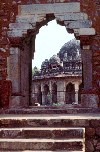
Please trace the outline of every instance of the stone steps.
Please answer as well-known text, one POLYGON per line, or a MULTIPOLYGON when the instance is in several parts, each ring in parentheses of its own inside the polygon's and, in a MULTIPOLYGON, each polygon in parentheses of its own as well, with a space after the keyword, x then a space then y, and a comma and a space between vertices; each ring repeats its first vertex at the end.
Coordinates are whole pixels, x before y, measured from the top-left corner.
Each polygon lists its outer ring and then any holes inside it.
POLYGON ((0 110, 0 114, 4 113, 5 114, 77 114, 92 113, 100 113, 100 108, 85 108, 77 107, 80 105, 75 105, 68 107, 62 106, 64 107, 46 107, 48 106, 43 107, 39 106, 41 107, 32 107, 28 108, 14 109, 16 108, 12 109, 6 109, 8 110, 4 109, 6 110, 2 109, 0 110))
POLYGON ((0 120, 0 152, 27 152, 25 151, 34 152, 56 152, 54 151, 63 152, 84 152, 84 138, 85 130, 83 127, 73 126, 73 124, 69 124, 69 128, 67 125, 66 127, 66 123, 61 123, 65 120, 68 124, 69 122, 67 116, 65 117, 66 116, 61 117, 56 115, 11 115, 1 115, 0 120))
POLYGON ((21 138, 28 139, 32 139, 36 138, 41 139, 39 138, 44 139, 42 138, 49 139, 64 139, 62 140, 69 139, 76 139, 74 138, 82 139, 83 137, 83 131, 85 131, 81 128, 3 128, 1 129, 0 130, 0 140, 1 138, 4 139, 23 139, 21 138))
POLYGON ((45 115, 47 114, 43 115, 44 114, 38 115, 28 114, 24 115, 26 114, 21 115, 23 114, 14 115, 10 114, 8 115, 0 115, 0 128, 14 128, 18 127, 20 128, 27 127, 25 128, 36 127, 55 127, 53 128, 61 127, 59 128, 65 127, 63 128, 72 127, 76 127, 74 128, 79 127, 77 128, 82 127, 82 128, 85 127, 89 126, 89 122, 91 124, 97 123, 96 122, 97 119, 99 123, 100 115, 100 114, 93 114, 89 115, 91 114, 77 115, 79 114, 73 115, 75 114, 71 115, 65 115, 67 114, 63 115, 57 114, 45 115))
POLYGON ((73 150, 78 150, 78 151, 83 149, 83 145, 82 140, 77 139, 71 140, 73 139, 67 140, 67 139, 65 140, 61 139, 63 140, 46 139, 20 139, 3 139, 1 140, 0 141, 0 150, 71 150, 75 151, 73 150))
POLYGON ((10 151, 12 150, 8 151, 9 150, 5 151, 0 151, 3 152, 83 152, 81 151, 70 151, 62 150, 58 151, 60 150, 54 151, 55 150, 51 151, 48 150, 44 151, 46 150, 41 151, 37 150, 39 151, 35 150, 36 151, 32 150, 33 151, 29 150, 19 151, 14 150, 16 151, 10 151))
POLYGON ((0 152, 82 152, 83 151, 70 151, 62 150, 58 151, 60 150, 54 151, 46 151, 48 150, 44 151, 46 150, 38 151, 35 150, 35 151, 34 150, 30 151, 32 150, 19 151, 7 151, 9 150, 5 151, 4 150, 0 152))

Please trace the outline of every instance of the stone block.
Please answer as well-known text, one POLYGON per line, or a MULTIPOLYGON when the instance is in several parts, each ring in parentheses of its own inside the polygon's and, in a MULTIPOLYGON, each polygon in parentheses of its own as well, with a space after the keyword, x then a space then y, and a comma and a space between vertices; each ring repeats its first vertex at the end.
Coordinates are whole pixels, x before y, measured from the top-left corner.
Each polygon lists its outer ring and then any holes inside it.
POLYGON ((20 49, 16 48, 11 47, 10 50, 10 54, 13 55, 14 54, 19 55, 19 50, 20 49))
POLYGON ((23 29, 27 30, 28 29, 32 29, 33 27, 34 25, 35 27, 35 24, 33 25, 29 23, 10 23, 9 25, 9 29, 12 30, 18 30, 16 29, 20 30, 24 30, 23 29))
POLYGON ((90 50, 90 45, 83 45, 83 50, 90 50))
POLYGON ((92 94, 82 94, 81 97, 81 103, 83 107, 92 108, 98 108, 98 106, 99 100, 98 95, 92 94))
POLYGON ((96 133, 100 138, 100 127, 97 128, 96 126, 96 133))
POLYGON ((96 33, 95 29, 93 28, 82 28, 78 29, 74 29, 74 33, 80 35, 95 35, 96 33))
POLYGON ((72 20, 70 21, 83 20, 87 20, 88 19, 88 15, 84 13, 69 13, 65 14, 55 14, 55 17, 58 19, 56 20, 65 21, 72 20))
POLYGON ((20 30, 14 29, 16 30, 8 31, 8 36, 11 37, 22 37, 23 34, 27 34, 27 30, 20 30))
POLYGON ((50 139, 77 139, 75 138, 80 139, 84 138, 83 137, 83 130, 79 128, 80 129, 74 129, 74 128, 72 129, 68 128, 64 129, 60 128, 62 129, 56 128, 56 129, 54 128, 50 129, 52 128, 48 128, 44 130, 43 128, 37 129, 32 128, 26 129, 28 128, 21 129, 16 128, 13 130, 9 128, 8 130, 8 128, 4 130, 2 129, 0 129, 0 138, 7 139, 9 138, 10 139, 14 138, 19 139, 23 139, 21 138, 28 139, 30 138, 31 139, 39 138, 38 139, 42 138, 43 140, 43 138, 50 139))
POLYGON ((15 138, 20 138, 21 136, 21 130, 20 129, 18 130, 14 129, 16 130, 12 130, 6 129, 5 130, 1 129, 0 132, 0 138, 5 139, 10 138, 8 139, 15 138))
MULTIPOLYGON (((91 123, 91 127, 95 128, 99 128, 100 126, 100 118, 99 120, 97 119, 93 119, 95 120, 91 120, 90 125, 91 123)), ((97 133, 97 132, 96 131, 96 133, 97 133)))
POLYGON ((92 142, 91 141, 87 141, 86 144, 86 152, 94 152, 94 147, 92 142))
POLYGON ((45 4, 40 4, 24 5, 20 5, 18 11, 19 9, 18 14, 19 15, 25 15, 40 14, 50 14, 55 13, 53 14, 57 13, 61 13, 74 12, 80 12, 80 3, 78 2, 72 2, 70 3, 59 3, 47 4, 43 5, 45 4))
POLYGON ((11 96, 10 98, 9 107, 12 108, 20 108, 21 106, 21 96, 11 96))
POLYGON ((85 131, 86 137, 90 138, 94 136, 95 134, 95 129, 93 128, 86 128, 85 131))
POLYGON ((96 150, 100 150, 100 140, 97 144, 96 150))
POLYGON ((92 25, 91 21, 87 20, 83 20, 79 21, 65 21, 64 23, 66 27, 67 28, 71 29, 80 28, 88 28, 92 26, 92 25))
POLYGON ((16 19, 16 23, 29 23, 33 24, 37 22, 39 22, 46 19, 46 14, 41 14, 43 15, 40 14, 38 15, 26 15, 24 16, 20 15, 22 16, 17 16, 16 19))
POLYGON ((83 147, 83 145, 81 141, 74 141, 74 142, 70 140, 69 143, 67 140, 65 141, 60 140, 56 141, 57 140, 52 140, 48 141, 47 139, 42 140, 44 139, 39 140, 38 138, 38 140, 28 139, 10 139, 12 140, 8 139, 10 140, 5 139, 5 140, 0 141, 0 147, 1 151, 7 151, 5 150, 13 151, 17 151, 21 150, 20 151, 30 150, 37 151, 35 150, 40 151, 40 150, 45 151, 55 151, 59 149, 59 151, 66 150, 66 151, 71 150, 71 151, 75 150, 77 151, 81 151, 83 147))

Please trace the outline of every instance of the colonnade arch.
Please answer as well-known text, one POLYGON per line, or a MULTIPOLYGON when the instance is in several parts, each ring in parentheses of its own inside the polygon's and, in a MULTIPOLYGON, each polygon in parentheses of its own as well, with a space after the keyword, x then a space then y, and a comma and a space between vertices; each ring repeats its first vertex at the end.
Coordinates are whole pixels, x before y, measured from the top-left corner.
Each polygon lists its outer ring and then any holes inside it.
POLYGON ((56 105, 60 105, 58 106, 64 105, 66 106, 70 104, 70 105, 77 104, 75 105, 81 104, 80 100, 79 96, 80 98, 81 93, 80 93, 82 90, 81 82, 82 82, 81 78, 73 79, 74 81, 71 82, 70 80, 66 79, 66 80, 62 78, 61 80, 59 79, 55 81, 51 79, 50 79, 45 82, 44 81, 44 80, 39 82, 33 81, 33 87, 35 91, 33 91, 33 94, 35 94, 37 100, 35 101, 33 98, 33 105, 35 105, 35 102, 40 104, 40 105, 51 106, 56 105), (41 103, 40 103, 40 99, 38 98, 39 96, 39 91, 41 94, 41 103), (38 89, 41 88, 41 90, 38 89), (65 91, 64 89, 65 87, 65 91))
MULTIPOLYGON (((98 88, 97 83, 98 80, 99 82, 99 76, 97 73, 97 78, 96 82, 92 82, 96 79, 93 76, 93 66, 91 62, 92 56, 92 50, 93 48, 91 44, 93 41, 93 45, 94 43, 93 39, 89 37, 91 37, 96 35, 96 31, 92 24, 92 18, 88 16, 88 11, 84 13, 82 9, 81 11, 81 6, 80 2, 70 3, 55 3, 55 2, 52 4, 44 4, 20 5, 18 3, 18 13, 16 17, 15 15, 15 22, 11 23, 11 21, 9 21, 9 28, 7 34, 8 39, 6 39, 7 45, 1 50, 3 55, 8 49, 10 49, 10 54, 8 56, 7 68, 8 72, 8 80, 11 80, 12 85, 12 89, 13 88, 11 92, 12 96, 10 98, 10 106, 21 107, 19 106, 25 105, 27 106, 29 101, 28 97, 30 93, 30 91, 31 81, 28 80, 32 77, 30 77, 32 61, 31 62, 33 53, 34 55, 35 47, 35 37, 38 30, 41 26, 45 24, 54 17, 56 17, 55 18, 59 24, 64 25, 69 32, 74 32, 76 38, 81 40, 81 45, 82 49, 83 65, 83 75, 84 89, 83 94, 81 97, 82 102, 83 106, 97 107, 98 96, 96 92, 95 92, 93 88, 98 88), (26 82, 24 88, 23 86, 24 82, 23 79, 24 75, 23 68, 27 67, 26 68, 26 82), (24 66, 25 58, 27 58, 28 59, 25 67, 22 66, 24 66), (16 73, 12 70, 16 68, 14 67, 18 67, 16 73), (27 52, 25 57, 21 58, 23 55, 24 57, 24 52, 27 52), (92 101, 91 95, 92 95, 93 99, 92 101), (9 44, 9 40, 10 42, 11 46, 9 44), (12 63, 13 61, 13 67, 12 65, 11 61, 12 63), (23 104, 24 100, 26 102, 23 104), (9 48, 8 47, 8 45, 11 47, 9 48), (13 60, 16 59, 16 62, 13 60), (86 21, 85 23, 83 22, 86 21)), ((6 80, 7 75, 5 69, 3 72, 2 70, 2 79, 6 80)), ((5 99, 6 101, 6 97, 5 95, 5 99)), ((2 36, 5 37, 5 35, 2 36)), ((95 61, 94 64, 95 66, 95 61)))

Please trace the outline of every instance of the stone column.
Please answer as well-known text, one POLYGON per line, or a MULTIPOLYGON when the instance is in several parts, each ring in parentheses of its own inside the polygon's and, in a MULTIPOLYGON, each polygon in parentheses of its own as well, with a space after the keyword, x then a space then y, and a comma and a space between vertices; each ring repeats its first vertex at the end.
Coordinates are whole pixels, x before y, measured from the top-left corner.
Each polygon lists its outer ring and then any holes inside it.
POLYGON ((16 106, 16 108, 21 106, 21 93, 20 78, 20 74, 21 76, 20 69, 20 49, 17 47, 13 47, 11 48, 10 49, 10 55, 7 60, 8 80, 11 80, 12 82, 12 97, 11 95, 10 100, 9 107, 11 108, 15 108, 16 106))
POLYGON ((81 102, 83 107, 90 107, 97 108, 98 106, 98 96, 91 92, 92 88, 93 90, 92 81, 92 73, 93 75, 92 70, 92 50, 90 50, 90 46, 88 45, 84 46, 83 47, 82 54, 83 70, 83 78, 84 88, 83 92, 81 96, 81 102))
POLYGON ((35 88, 34 94, 35 98, 35 103, 36 103, 40 102, 38 100, 38 85, 36 83, 35 88))
POLYGON ((36 104, 34 103, 35 93, 35 85, 33 80, 32 84, 32 88, 31 97, 31 105, 32 105, 36 104))
POLYGON ((75 103, 78 104, 78 94, 79 88, 79 84, 77 82, 73 85, 75 85, 75 103))
POLYGON ((31 91, 32 75, 32 66, 31 68, 32 64, 32 54, 31 50, 29 46, 30 43, 28 44, 27 45, 28 41, 27 39, 26 41, 27 43, 26 44, 23 40, 23 50, 21 50, 21 59, 20 57, 21 61, 21 92, 22 96, 21 101, 23 107, 29 107, 27 106, 31 105, 31 91))
POLYGON ((65 104, 65 100, 66 92, 66 82, 64 80, 64 84, 63 91, 64 91, 63 96, 64 100, 63 98, 64 101, 64 105, 65 104))
POLYGON ((52 105, 52 83, 53 82, 49 81, 49 85, 50 97, 50 105, 52 105))
POLYGON ((43 83, 41 83, 41 87, 42 97, 42 105, 45 105, 45 99, 44 88, 43 83))
POLYGON ((83 74, 84 88, 85 90, 92 89, 92 52, 89 48, 91 47, 89 46, 83 46, 82 54, 83 68, 83 74))
POLYGON ((62 106, 65 102, 64 103, 65 99, 64 85, 64 81, 58 81, 57 84, 57 103, 61 104, 62 106))

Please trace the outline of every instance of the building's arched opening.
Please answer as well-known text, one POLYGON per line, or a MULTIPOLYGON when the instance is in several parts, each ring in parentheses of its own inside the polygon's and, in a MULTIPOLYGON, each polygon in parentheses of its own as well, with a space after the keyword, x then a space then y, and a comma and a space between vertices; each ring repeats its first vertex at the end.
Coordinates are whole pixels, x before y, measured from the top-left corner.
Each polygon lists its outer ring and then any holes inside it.
MULTIPOLYGON (((37 34, 35 42, 36 44, 35 48, 34 63, 33 65, 36 63, 37 66, 38 64, 36 61, 41 62, 40 69, 40 71, 36 71, 36 79, 39 75, 40 78, 44 80, 43 76, 44 77, 49 76, 48 83, 50 78, 51 73, 53 77, 58 74, 60 74, 64 73, 65 75, 68 74, 73 80, 73 74, 76 78, 79 73, 83 73, 80 71, 82 70, 81 63, 81 54, 79 49, 80 43, 79 41, 75 42, 74 41, 72 46, 70 46, 72 42, 72 39, 75 40, 75 38, 73 34, 71 34, 67 33, 65 26, 58 25, 55 20, 51 21, 50 22, 51 29, 45 30, 44 27, 46 28, 48 27, 46 26, 44 26, 41 28, 40 29, 39 34, 37 34), (38 40, 38 37, 40 35, 41 35, 42 28, 45 33, 40 36, 38 40), (56 24, 56 28, 58 27, 61 29, 57 31, 56 31, 55 27, 56 24), (49 55, 48 57, 44 56, 46 55, 46 51, 49 55), (63 33, 65 34, 61 35, 61 30, 63 30, 62 34, 63 33), (68 46, 66 46, 67 42, 68 41, 69 41, 68 46), (53 28, 52 24, 54 24, 54 30, 53 28), (58 46, 57 48, 58 44, 60 44, 59 49, 58 46), (41 45, 41 43, 43 39, 43 43, 41 45), (59 39, 62 37, 63 40, 59 39), (53 38, 56 36, 56 37, 54 40, 53 38), (41 61, 37 61, 40 59, 41 59, 41 61), (43 59, 42 57, 44 57, 44 61, 43 59), (62 41, 62 43, 59 42, 62 41), (58 40, 60 41, 55 41, 58 40), (78 46, 77 48, 75 47, 78 46), (55 34, 55 30, 56 32, 55 34), (51 40, 50 38, 51 36, 51 40), (52 43, 53 41, 53 45, 52 43), (55 43, 55 47, 54 45, 55 43), (67 51, 66 49, 67 47, 67 51), (40 52, 39 50, 40 48, 40 52), (61 53, 63 52, 63 54, 61 53), (59 58, 59 62, 58 60, 59 58), (69 37, 71 38, 68 38, 69 37), (69 39, 66 39, 67 38, 69 39), (53 47, 50 47, 51 46, 53 47), (62 52, 61 51, 62 49, 62 52), (45 53, 42 53, 43 52, 45 53), (56 54, 58 55, 55 55, 56 54)), ((50 100, 52 100, 52 104, 55 103, 57 103, 57 87, 55 83, 52 87, 50 100)), ((75 102, 75 97, 72 97, 73 96, 75 96, 75 89, 73 89, 74 91, 73 95, 70 97, 67 92, 65 96, 60 98, 64 99, 66 95, 66 102, 64 103, 70 104, 74 102, 75 102)), ((48 100, 47 93, 48 95, 47 89, 48 91, 47 86, 44 94, 43 96, 42 94, 42 104, 43 104, 47 105, 49 101, 46 100, 48 100)), ((59 90, 62 92, 63 92, 63 90, 59 90)), ((48 22, 48 26, 49 28, 49 24, 48 22)), ((38 70, 38 67, 37 68, 38 70)), ((70 95, 70 92, 69 93, 70 95)))
MULTIPOLYGON (((37 12, 36 6, 31 6, 36 9, 31 9, 32 13, 34 14, 33 16, 29 10, 31 5, 28 6, 28 10, 30 15, 24 16, 26 15, 22 13, 28 12, 27 11, 26 7, 24 11, 17 11, 19 12, 15 22, 8 25, 9 26, 8 37, 9 37, 12 44, 11 45, 9 60, 8 67, 11 70, 8 73, 8 79, 12 81, 12 88, 11 105, 18 106, 18 107, 23 105, 28 106, 31 99, 32 73, 31 67, 32 63, 31 64, 33 55, 34 57, 34 53, 35 51, 39 52, 35 48, 35 41, 36 35, 41 27, 46 24, 50 21, 54 19, 56 19, 57 23, 58 23, 63 26, 67 29, 69 33, 74 33, 76 38, 76 39, 80 39, 81 43, 82 52, 83 64, 83 77, 84 89, 82 92, 82 99, 83 101, 86 96, 86 102, 85 100, 86 105, 82 100, 83 106, 89 106, 89 104, 87 104, 88 98, 92 103, 92 99, 91 94, 95 94, 94 91, 95 85, 95 81, 93 73, 94 70, 96 74, 97 72, 94 69, 96 63, 95 62, 93 58, 94 64, 93 66, 91 62, 93 57, 92 55, 93 51, 91 49, 94 45, 95 41, 93 41, 92 40, 90 36, 95 36, 96 34, 96 29, 92 27, 92 21, 89 17, 89 19, 87 22, 88 16, 88 14, 80 11, 78 13, 77 7, 75 8, 75 12, 73 12, 70 8, 68 13, 66 6, 68 4, 64 4, 63 3, 65 11, 63 10, 63 6, 59 4, 59 8, 62 8, 59 13, 59 9, 55 9, 55 4, 53 5, 54 4, 47 6, 46 4, 45 8, 42 4, 40 10, 39 8, 37 12), (84 18, 87 20, 86 25, 84 22, 84 18), (17 69, 16 72, 17 73, 13 72, 13 69, 17 69), (23 27, 24 23, 23 21, 25 21, 25 27, 24 25, 23 27), (46 12, 42 10, 46 9, 46 12), (41 10, 43 11, 42 13, 41 15, 41 10), (34 18, 34 15, 35 15, 36 18, 34 18), (93 42, 93 45, 91 45, 92 43, 93 42), (88 94, 87 92, 88 89, 88 94)), ((69 69, 67 72, 69 75, 70 69, 72 67, 74 72, 75 67, 74 64, 70 64, 69 69)), ((20 9, 24 10, 23 9, 23 6, 20 5, 20 9)), ((8 45, 7 47, 2 51, 8 50, 8 45)), ((41 51, 43 55, 45 54, 44 50, 42 51, 41 49, 41 51)), ((75 86, 75 91, 79 90, 75 86)), ((94 95, 94 99, 96 102, 96 96, 94 95)), ((2 74, 6 77, 7 77, 7 74, 2 74)), ((65 90, 65 84, 64 86, 63 93, 65 90)), ((51 50, 49 51, 47 48, 47 52, 51 52, 51 50)), ((44 48, 47 44, 45 42, 44 48)), ((62 33, 62 31, 61 31, 57 33, 62 33)), ((70 80, 69 82, 75 82, 70 80)), ((39 57, 35 58, 38 60, 39 57)), ((44 36, 41 38, 44 39, 44 36)), ((76 74, 78 73, 75 70, 76 74)), ((47 37, 49 38, 48 34, 47 36, 47 37)), ((57 46, 59 43, 58 41, 57 46)), ((52 37, 53 39, 53 34, 52 37)), ((6 70, 6 65, 5 68, 6 70)), ((64 98, 65 100, 65 95, 64 98)))
POLYGON ((70 83, 68 83, 66 87, 65 98, 65 103, 68 104, 73 104, 71 103, 75 102, 75 88, 74 83, 73 85, 70 81, 70 83))
POLYGON ((69 34, 66 29, 65 26, 62 26, 56 23, 58 22, 53 18, 55 20, 50 21, 46 24, 48 25, 41 26, 40 30, 39 28, 39 33, 37 33, 35 40, 35 46, 34 59, 32 61, 32 67, 38 66, 37 67, 37 68, 41 69, 41 64, 45 59, 49 59, 52 56, 58 53, 58 52, 61 48, 66 42, 75 38, 74 35, 75 34, 69 34))
POLYGON ((57 103, 57 87, 56 83, 53 83, 52 88, 52 104, 55 103, 57 103))

